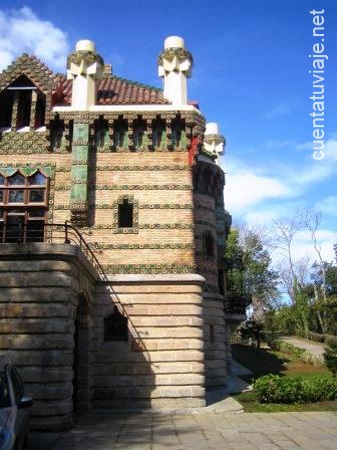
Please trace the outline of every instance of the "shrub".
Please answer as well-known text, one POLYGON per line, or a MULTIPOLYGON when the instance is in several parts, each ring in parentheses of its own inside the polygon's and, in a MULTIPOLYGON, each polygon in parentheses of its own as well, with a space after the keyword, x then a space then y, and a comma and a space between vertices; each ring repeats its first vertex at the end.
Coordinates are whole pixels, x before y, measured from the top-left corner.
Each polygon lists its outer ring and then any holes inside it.
POLYGON ((278 375, 267 375, 255 380, 253 387, 254 392, 257 396, 259 403, 311 403, 319 401, 325 401, 337 399, 337 379, 333 378, 320 378, 304 379, 300 377, 282 377, 278 375))
POLYGON ((324 356, 325 363, 327 367, 333 374, 335 377, 337 374, 337 342, 333 341, 334 340, 329 340, 323 356, 324 356))
POLYGON ((324 361, 322 357, 316 356, 302 348, 299 348, 287 342, 279 340, 269 341, 268 345, 273 349, 277 350, 286 354, 294 356, 298 358, 307 364, 311 364, 316 366, 320 366, 324 365, 324 361))

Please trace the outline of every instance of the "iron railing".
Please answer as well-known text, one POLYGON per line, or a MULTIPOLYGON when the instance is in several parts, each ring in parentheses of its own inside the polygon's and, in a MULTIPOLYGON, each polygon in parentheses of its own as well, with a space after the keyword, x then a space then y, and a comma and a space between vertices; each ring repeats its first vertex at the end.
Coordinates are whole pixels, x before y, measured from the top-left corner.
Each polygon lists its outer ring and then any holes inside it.
POLYGON ((92 233, 79 232, 69 221, 65 221, 65 223, 43 223, 39 221, 33 221, 26 223, 18 221, 18 223, 12 224, 0 223, 0 244, 7 244, 11 243, 18 244, 43 243, 62 244, 68 244, 77 246, 82 252, 86 258, 93 266, 97 270, 100 275, 105 275, 102 267, 94 253, 91 247, 83 237, 84 234, 90 235, 92 233))

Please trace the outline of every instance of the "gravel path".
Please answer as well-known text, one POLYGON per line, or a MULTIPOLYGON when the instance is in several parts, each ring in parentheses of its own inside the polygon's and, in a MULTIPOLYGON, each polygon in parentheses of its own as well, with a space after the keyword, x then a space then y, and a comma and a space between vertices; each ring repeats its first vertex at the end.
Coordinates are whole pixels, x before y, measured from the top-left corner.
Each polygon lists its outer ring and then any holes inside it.
POLYGON ((324 350, 325 348, 324 344, 316 342, 309 341, 295 337, 288 336, 284 336, 279 339, 287 342, 297 347, 302 348, 306 350, 314 355, 318 357, 323 357, 324 350))

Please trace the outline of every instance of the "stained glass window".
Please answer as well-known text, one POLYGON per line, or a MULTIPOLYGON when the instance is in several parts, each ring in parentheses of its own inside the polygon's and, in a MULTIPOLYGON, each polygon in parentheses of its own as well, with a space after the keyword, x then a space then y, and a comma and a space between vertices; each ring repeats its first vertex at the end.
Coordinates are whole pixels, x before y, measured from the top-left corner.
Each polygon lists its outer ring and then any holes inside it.
POLYGON ((24 190, 20 190, 22 189, 18 190, 9 190, 8 201, 8 203, 24 203, 24 190))
POLYGON ((45 185, 47 181, 46 177, 40 172, 37 172, 29 178, 29 183, 32 185, 45 185))
POLYGON ((34 203, 39 203, 44 202, 44 190, 37 190, 33 189, 29 191, 29 202, 34 203))
POLYGON ((0 212, 0 217, 2 232, 0 229, 0 242, 24 243, 33 242, 43 242, 45 238, 45 226, 46 214, 48 207, 48 179, 39 170, 29 177, 25 176, 18 171, 10 176, 0 175, 0 201, 1 205, 0 212))
POLYGON ((15 174, 8 178, 9 184, 12 185, 24 185, 25 183, 25 177, 21 174, 17 172, 15 174))

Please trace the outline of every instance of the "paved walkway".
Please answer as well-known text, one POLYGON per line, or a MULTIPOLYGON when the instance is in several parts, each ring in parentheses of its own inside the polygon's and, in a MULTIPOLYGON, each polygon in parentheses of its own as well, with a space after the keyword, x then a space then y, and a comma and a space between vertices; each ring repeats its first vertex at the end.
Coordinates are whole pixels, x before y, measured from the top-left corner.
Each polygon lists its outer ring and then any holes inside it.
POLYGON ((303 449, 307 450, 332 449, 337 450, 337 413, 314 413, 256 413, 252 414, 244 413, 239 414, 231 413, 171 414, 148 413, 144 414, 126 414, 92 413, 78 416, 76 426, 72 431, 61 433, 30 433, 28 450, 151 450, 241 450, 272 450, 277 449, 292 450, 303 449))
POLYGON ((316 356, 323 359, 324 348, 325 348, 324 344, 317 342, 310 341, 290 336, 282 336, 280 339, 289 343, 297 347, 302 348, 306 350, 316 356))
POLYGON ((322 412, 302 413, 258 413, 250 414, 242 412, 242 406, 228 395, 228 393, 250 388, 237 375, 247 374, 247 369, 234 362, 227 390, 210 392, 207 397, 208 407, 184 413, 160 413, 156 412, 138 413, 104 413, 94 412, 77 415, 75 428, 67 432, 57 433, 48 433, 30 432, 27 450, 226 450, 303 450, 337 449, 337 413, 322 412))

